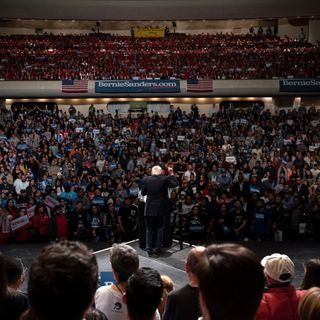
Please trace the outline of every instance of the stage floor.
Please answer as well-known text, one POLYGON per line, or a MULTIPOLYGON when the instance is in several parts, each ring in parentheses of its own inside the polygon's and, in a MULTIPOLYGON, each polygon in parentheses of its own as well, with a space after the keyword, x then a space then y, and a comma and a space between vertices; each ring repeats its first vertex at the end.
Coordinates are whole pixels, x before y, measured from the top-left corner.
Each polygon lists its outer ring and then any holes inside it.
MULTIPOLYGON (((187 278, 184 270, 184 266, 187 255, 191 247, 185 244, 184 247, 181 251, 178 242, 174 241, 173 246, 167 250, 165 254, 159 257, 148 257, 147 253, 139 247, 138 240, 127 243, 137 250, 139 257, 140 267, 149 267, 158 270, 160 274, 164 274, 167 275, 173 279, 176 288, 180 288, 182 286, 187 282, 187 278)), ((110 250, 108 248, 96 252, 96 255, 100 272, 107 271, 111 271, 111 265, 109 261, 109 256, 110 250)))
MULTIPOLYGON (((286 254, 294 261, 296 269, 296 275, 293 283, 298 287, 301 283, 304 271, 303 266, 304 262, 312 258, 320 258, 320 244, 312 241, 275 243, 270 241, 260 242, 249 241, 240 243, 254 251, 261 259, 266 255, 274 253, 282 253, 286 254)), ((181 251, 178 241, 174 241, 172 247, 168 249, 164 255, 159 257, 148 257, 146 252, 140 248, 137 240, 127 243, 135 248, 139 254, 140 266, 154 268, 162 274, 166 274, 172 278, 175 284, 175 288, 179 288, 187 282, 187 278, 184 269, 186 258, 191 246, 185 243, 181 251)), ((25 266, 30 267, 32 260, 41 250, 45 244, 10 244, 1 246, 0 250, 5 254, 13 257, 17 257, 22 259, 25 266)), ((111 271, 111 266, 109 260, 109 255, 110 249, 104 243, 90 243, 87 245, 94 250, 97 258, 100 272, 111 271)), ((26 290, 26 282, 23 289, 26 290)))

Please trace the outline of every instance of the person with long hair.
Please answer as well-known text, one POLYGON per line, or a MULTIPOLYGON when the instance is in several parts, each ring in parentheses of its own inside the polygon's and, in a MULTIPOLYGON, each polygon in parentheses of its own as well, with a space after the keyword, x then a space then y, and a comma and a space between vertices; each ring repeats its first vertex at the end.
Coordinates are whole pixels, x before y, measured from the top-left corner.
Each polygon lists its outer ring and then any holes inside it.
POLYGON ((2 208, 0 208, 0 244, 4 244, 5 243, 10 242, 12 235, 10 224, 10 223, 13 218, 13 216, 4 209, 2 208))
POLYGON ((174 283, 172 279, 169 276, 165 275, 161 275, 161 279, 163 284, 163 291, 162 300, 163 298, 162 304, 158 307, 161 318, 163 316, 166 303, 168 296, 169 293, 173 291, 174 287, 174 283))
POLYGON ((313 287, 320 287, 320 259, 311 259, 306 262, 304 266, 305 270, 304 276, 302 282, 300 289, 305 290, 307 290, 313 287))
POLYGON ((47 242, 49 239, 49 217, 46 206, 42 204, 38 204, 35 209, 35 213, 31 220, 32 220, 32 223, 35 230, 35 236, 37 241, 47 242))
POLYGON ((106 240, 109 242, 118 242, 121 236, 120 233, 120 229, 118 221, 118 215, 116 211, 115 212, 115 207, 112 201, 108 203, 107 208, 106 214, 103 217, 103 224, 105 232, 106 240))
POLYGON ((316 320, 320 319, 320 288, 318 287, 314 287, 310 289, 306 292, 306 293, 301 299, 298 306, 300 320, 316 320))

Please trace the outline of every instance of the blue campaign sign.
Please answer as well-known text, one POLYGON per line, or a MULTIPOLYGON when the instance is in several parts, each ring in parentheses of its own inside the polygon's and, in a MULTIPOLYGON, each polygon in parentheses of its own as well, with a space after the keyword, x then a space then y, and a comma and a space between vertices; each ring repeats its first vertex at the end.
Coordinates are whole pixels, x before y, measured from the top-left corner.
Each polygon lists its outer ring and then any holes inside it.
POLYGON ((176 93, 180 92, 180 80, 101 80, 95 82, 95 92, 98 93, 176 93))
POLYGON ((100 272, 100 286, 109 285, 110 285, 116 282, 115 281, 115 280, 112 272, 110 271, 106 271, 108 272, 100 272))
POLYGON ((320 79, 283 79, 285 80, 280 80, 279 85, 279 91, 282 92, 320 92, 320 79))

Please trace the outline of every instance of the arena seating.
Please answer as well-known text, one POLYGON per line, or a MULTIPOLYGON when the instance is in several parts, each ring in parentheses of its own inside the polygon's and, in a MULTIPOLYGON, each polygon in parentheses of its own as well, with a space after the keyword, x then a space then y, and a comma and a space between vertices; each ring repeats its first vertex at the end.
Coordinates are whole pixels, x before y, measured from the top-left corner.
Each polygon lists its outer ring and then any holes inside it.
POLYGON ((272 36, 246 34, 242 35, 226 34, 216 34, 186 35, 152 39, 151 38, 137 39, 125 36, 113 36, 101 34, 97 36, 83 35, 47 35, 20 35, 0 36, 0 79, 9 80, 48 80, 71 79, 131 79, 136 76, 141 79, 152 78, 169 78, 188 79, 192 77, 215 79, 260 79, 285 78, 314 78, 320 75, 320 48, 302 40, 283 38, 272 36))

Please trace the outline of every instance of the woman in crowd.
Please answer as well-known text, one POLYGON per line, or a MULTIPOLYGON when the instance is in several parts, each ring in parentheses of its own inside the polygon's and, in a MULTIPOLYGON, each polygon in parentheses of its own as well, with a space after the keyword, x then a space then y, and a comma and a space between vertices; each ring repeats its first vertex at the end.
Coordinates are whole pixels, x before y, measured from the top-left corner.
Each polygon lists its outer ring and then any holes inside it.
MULTIPOLYGON (((29 220, 29 218, 27 218, 28 222, 20 228, 16 230, 13 234, 14 234, 14 238, 16 242, 23 243, 30 241, 32 237, 32 224, 29 220)), ((27 216, 27 212, 25 208, 23 208, 19 210, 17 218, 18 217, 20 217, 27 216)))
POLYGON ((107 211, 106 213, 103 217, 103 224, 105 232, 106 240, 109 242, 118 242, 120 238, 120 229, 118 221, 118 215, 116 211, 115 212, 115 207, 112 201, 110 201, 107 206, 107 211))
POLYGON ((18 216, 18 212, 15 201, 12 194, 10 197, 10 193, 8 199, 8 200, 6 204, 5 209, 10 216, 14 219, 18 216))
POLYGON ((35 241, 46 242, 50 241, 49 240, 49 218, 46 206, 43 204, 38 204, 35 209, 34 215, 31 220, 34 230, 34 237, 35 241))
POLYGON ((320 288, 318 287, 314 287, 310 289, 309 289, 301 299, 299 303, 299 312, 300 320, 316 320, 320 319, 320 288))
POLYGON ((233 239, 234 235, 234 222, 232 214, 229 211, 228 206, 226 203, 222 203, 224 204, 221 204, 220 211, 215 213, 213 220, 214 228, 214 232, 216 240, 229 240, 233 239))
POLYGON ((320 287, 320 259, 311 259, 305 263, 304 268, 305 269, 304 276, 300 289, 305 290, 307 290, 313 287, 320 287))
POLYGON ((162 302, 158 308, 161 319, 163 316, 167 300, 168 294, 174 289, 174 285, 173 281, 169 276, 165 275, 161 275, 161 279, 163 284, 163 289, 162 302))
POLYGON ((52 212, 51 216, 49 220, 50 238, 52 241, 56 241, 67 240, 69 235, 68 218, 65 213, 65 208, 61 206, 57 206, 52 212))

